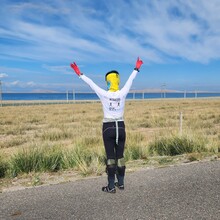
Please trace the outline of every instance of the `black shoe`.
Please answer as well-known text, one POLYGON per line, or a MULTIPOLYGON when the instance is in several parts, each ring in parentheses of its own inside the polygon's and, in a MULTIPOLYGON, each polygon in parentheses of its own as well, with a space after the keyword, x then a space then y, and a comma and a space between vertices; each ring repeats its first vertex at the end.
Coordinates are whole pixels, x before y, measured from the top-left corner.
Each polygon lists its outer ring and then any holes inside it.
POLYGON ((102 191, 105 192, 112 193, 116 193, 116 191, 115 187, 111 189, 107 186, 103 187, 102 186, 102 191))
POLYGON ((116 182, 115 185, 118 189, 123 190, 124 190, 124 185, 123 184, 121 185, 118 184, 118 182, 116 182))

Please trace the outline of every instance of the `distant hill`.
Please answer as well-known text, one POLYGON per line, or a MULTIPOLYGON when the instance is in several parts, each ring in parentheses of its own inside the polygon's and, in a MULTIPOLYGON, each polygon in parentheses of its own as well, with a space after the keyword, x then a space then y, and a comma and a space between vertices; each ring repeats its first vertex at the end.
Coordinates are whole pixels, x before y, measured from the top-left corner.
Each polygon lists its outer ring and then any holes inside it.
POLYGON ((43 90, 37 89, 39 90, 33 90, 29 93, 61 93, 59 91, 49 90, 43 90))
POLYGON ((154 93, 169 92, 174 92, 172 93, 180 92, 184 92, 182 91, 175 90, 163 89, 164 90, 160 89, 154 88, 156 89, 150 89, 136 90, 132 90, 129 92, 142 93, 154 93))

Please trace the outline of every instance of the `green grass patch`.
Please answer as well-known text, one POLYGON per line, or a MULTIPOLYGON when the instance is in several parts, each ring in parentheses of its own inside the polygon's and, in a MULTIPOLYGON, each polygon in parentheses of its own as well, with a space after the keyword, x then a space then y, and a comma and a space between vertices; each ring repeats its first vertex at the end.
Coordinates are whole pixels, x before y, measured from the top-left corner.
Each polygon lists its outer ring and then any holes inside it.
POLYGON ((149 146, 149 151, 150 155, 170 156, 180 155, 182 154, 196 152, 205 152, 209 150, 206 147, 206 141, 202 138, 191 138, 187 136, 174 136, 172 137, 166 137, 156 138, 155 141, 150 143, 149 146))
POLYGON ((76 145, 73 149, 64 151, 60 146, 53 146, 35 147, 37 146, 31 148, 23 149, 19 151, 11 157, 9 170, 10 174, 14 177, 18 175, 18 174, 36 172, 55 172, 64 169, 74 169, 81 172, 80 173, 84 175, 94 174, 92 173, 100 174, 103 166, 105 163, 105 156, 104 149, 101 151, 95 151, 94 149, 90 149, 86 148, 82 145, 76 145))
POLYGON ((6 162, 0 157, 0 178, 4 178, 6 175, 8 168, 8 163, 6 162))
POLYGON ((81 172, 81 174, 86 175, 92 174, 93 173, 100 174, 101 170, 101 168, 105 163, 105 157, 104 150, 102 151, 96 151, 93 149, 86 148, 82 145, 77 145, 72 149, 65 153, 64 166, 64 168, 68 169, 69 168, 75 168, 81 172))
POLYGON ((48 171, 54 172, 59 170, 62 168, 63 160, 63 154, 60 148, 58 147, 52 147, 44 148, 40 147, 37 147, 33 148, 23 149, 19 151, 18 152, 18 153, 13 156, 12 157, 10 163, 10 171, 13 176, 16 176, 21 173, 37 172, 48 171))
POLYGON ((146 155, 143 151, 142 147, 141 147, 137 145, 130 145, 126 147, 125 150, 124 156, 126 161, 129 161, 141 159, 146 159, 146 155))

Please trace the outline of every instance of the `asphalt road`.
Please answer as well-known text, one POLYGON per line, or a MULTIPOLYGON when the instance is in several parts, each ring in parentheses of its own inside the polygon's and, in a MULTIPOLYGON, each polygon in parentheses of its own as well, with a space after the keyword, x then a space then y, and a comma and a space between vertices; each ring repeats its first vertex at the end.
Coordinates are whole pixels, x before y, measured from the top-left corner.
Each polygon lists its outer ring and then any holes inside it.
POLYGON ((64 220, 69 219, 110 219, 114 220, 123 219, 135 220, 140 219, 188 219, 209 220, 220 219, 220 161, 215 161, 211 162, 203 162, 156 169, 147 169, 126 174, 126 189, 122 191, 117 190, 116 194, 109 194, 101 191, 101 187, 106 184, 106 177, 83 180, 61 184, 28 189, 0 194, 0 220, 11 219, 29 219, 49 219, 53 220, 60 219, 64 220))

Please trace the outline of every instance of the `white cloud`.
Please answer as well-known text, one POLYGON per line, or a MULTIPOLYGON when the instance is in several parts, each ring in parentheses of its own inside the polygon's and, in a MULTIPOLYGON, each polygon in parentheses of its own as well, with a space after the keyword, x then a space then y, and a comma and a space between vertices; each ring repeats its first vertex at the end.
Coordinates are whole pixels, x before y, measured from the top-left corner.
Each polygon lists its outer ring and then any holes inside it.
POLYGON ((21 81, 17 80, 16 81, 10 82, 5 82, 6 87, 18 87, 22 88, 31 87, 37 86, 37 84, 32 81, 26 82, 21 81))
POLYGON ((8 86, 18 86, 22 83, 21 82, 17 80, 18 81, 14 81, 6 84, 8 86))
POLYGON ((32 81, 25 82, 20 80, 15 80, 17 81, 8 82, 4 82, 4 86, 10 91, 30 91, 34 89, 35 90, 54 90, 54 91, 58 89, 59 90, 73 89, 73 84, 72 82, 64 83, 52 83, 54 82, 48 83, 36 83, 32 81))
POLYGON ((29 87, 32 87, 36 85, 37 84, 32 81, 29 82, 28 82, 25 84, 29 87))
POLYGON ((41 67, 43 68, 50 71, 55 72, 67 74, 72 74, 72 71, 70 70, 70 66, 62 66, 64 65, 58 66, 50 66, 45 64, 41 67))
POLYGON ((218 0, 206 1, 208 0, 199 0, 191 1, 177 0, 162 1, 158 0, 152 1, 107 1, 100 3, 102 5, 97 7, 96 3, 89 1, 85 1, 74 3, 70 1, 60 1, 56 0, 52 2, 46 1, 43 3, 27 3, 23 2, 4 5, 0 19, 4 25, 0 28, 0 33, 2 37, 19 43, 12 46, 6 44, 1 46, 2 53, 12 58, 13 57, 45 61, 69 61, 74 57, 86 61, 115 61, 128 62, 138 54, 144 59, 150 62, 164 62, 175 57, 199 62, 208 62, 213 59, 220 59, 219 51, 220 49, 220 33, 219 29, 220 17, 219 13, 220 7, 218 0), (11 11, 10 16, 6 15, 4 11, 11 11), (53 17, 57 17, 55 21, 53 17))
POLYGON ((9 76, 5 73, 0 73, 0 78, 5 78, 9 76))

